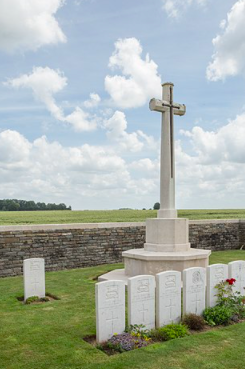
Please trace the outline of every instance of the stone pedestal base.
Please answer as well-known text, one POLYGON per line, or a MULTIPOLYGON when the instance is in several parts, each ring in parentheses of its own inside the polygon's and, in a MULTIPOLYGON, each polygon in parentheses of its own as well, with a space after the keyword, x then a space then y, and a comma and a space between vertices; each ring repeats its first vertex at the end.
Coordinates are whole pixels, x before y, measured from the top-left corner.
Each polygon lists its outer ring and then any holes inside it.
POLYGON ((164 271, 173 270, 182 272, 184 269, 194 267, 207 267, 209 263, 209 256, 212 252, 208 250, 190 249, 190 250, 186 252, 154 252, 146 251, 143 249, 136 249, 123 252, 124 263, 125 267, 125 274, 130 277, 137 275, 146 274, 154 275, 160 272, 164 271))
POLYGON ((155 219, 146 219, 146 242, 144 246, 145 251, 160 252, 173 252, 186 251, 190 250, 189 235, 189 223, 188 219, 181 218, 167 219, 153 218, 155 219))
POLYGON ((209 257, 212 251, 206 250, 194 249, 190 248, 189 237, 189 223, 188 219, 178 218, 173 218, 169 219, 165 218, 157 218, 155 219, 147 219, 146 224, 146 242, 144 245, 144 249, 133 249, 122 253, 124 260, 125 269, 119 272, 115 271, 106 274, 100 277, 99 280, 109 280, 113 278, 124 280, 126 284, 128 278, 138 275, 155 275, 160 272, 171 270, 183 272, 184 269, 195 267, 207 267, 209 263, 209 257))

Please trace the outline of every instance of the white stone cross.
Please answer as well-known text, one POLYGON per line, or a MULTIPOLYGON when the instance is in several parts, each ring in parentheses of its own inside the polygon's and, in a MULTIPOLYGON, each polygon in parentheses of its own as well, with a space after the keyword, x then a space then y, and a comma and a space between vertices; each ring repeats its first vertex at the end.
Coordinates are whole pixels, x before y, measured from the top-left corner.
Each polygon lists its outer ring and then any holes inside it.
POLYGON ((158 212, 158 218, 177 218, 177 212, 175 208, 175 182, 174 137, 174 115, 184 115, 186 111, 185 105, 176 103, 173 102, 173 83, 168 82, 163 84, 162 85, 162 100, 152 99, 149 104, 150 110, 157 111, 162 113, 162 122, 161 145, 160 181, 160 209, 158 212))

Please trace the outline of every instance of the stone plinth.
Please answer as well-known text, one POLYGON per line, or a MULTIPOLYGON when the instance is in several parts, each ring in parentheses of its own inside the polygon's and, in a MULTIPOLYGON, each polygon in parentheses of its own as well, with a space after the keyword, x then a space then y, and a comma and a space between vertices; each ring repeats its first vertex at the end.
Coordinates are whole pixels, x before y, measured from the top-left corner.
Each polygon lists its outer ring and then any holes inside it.
POLYGON ((144 245, 144 251, 163 252, 169 252, 188 251, 190 250, 189 235, 189 226, 188 219, 177 218, 173 219, 162 219, 159 218, 155 219, 146 219, 146 242, 144 245))
POLYGON ((142 274, 149 274, 154 275, 164 271, 173 270, 181 272, 185 269, 193 267, 208 267, 209 256, 211 252, 207 250, 191 249, 189 241, 189 220, 184 218, 164 219, 158 218, 156 219, 148 219, 146 222, 146 242, 144 245, 144 249, 131 250, 123 252, 122 255, 124 259, 125 270, 125 274, 130 277, 142 274))
POLYGON ((122 253, 124 260, 125 270, 125 274, 130 277, 137 275, 146 274, 154 275, 161 272, 165 271, 172 270, 183 272, 183 270, 188 268, 195 267, 207 267, 211 251, 207 250, 191 249, 191 247, 189 251, 181 252, 154 252, 146 251, 143 249, 136 249, 127 251, 122 253))
MULTIPOLYGON (((189 219, 177 218, 169 219, 157 218, 155 219, 148 219, 146 222, 146 242, 143 249, 134 249, 123 252, 124 263, 125 267, 124 272, 120 271, 121 279, 126 283, 128 278, 138 275, 155 275, 158 273, 171 270, 178 271, 182 273, 184 269, 196 267, 201 267, 206 268, 209 263, 210 250, 203 250, 191 248, 189 241, 189 219)), ((99 280, 111 280, 118 272, 114 271, 106 274, 100 277, 99 280)))

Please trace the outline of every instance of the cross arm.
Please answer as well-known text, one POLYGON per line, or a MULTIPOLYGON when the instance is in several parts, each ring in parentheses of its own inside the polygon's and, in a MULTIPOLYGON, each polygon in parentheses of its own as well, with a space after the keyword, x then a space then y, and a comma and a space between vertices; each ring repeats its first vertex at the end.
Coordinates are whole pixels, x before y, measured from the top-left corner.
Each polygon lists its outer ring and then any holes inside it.
MULTIPOLYGON (((164 100, 159 100, 154 98, 150 100, 149 107, 151 111, 166 112, 171 106, 169 102, 164 100)), ((186 106, 183 104, 174 103, 172 106, 174 114, 182 116, 183 115, 186 113, 186 106)))

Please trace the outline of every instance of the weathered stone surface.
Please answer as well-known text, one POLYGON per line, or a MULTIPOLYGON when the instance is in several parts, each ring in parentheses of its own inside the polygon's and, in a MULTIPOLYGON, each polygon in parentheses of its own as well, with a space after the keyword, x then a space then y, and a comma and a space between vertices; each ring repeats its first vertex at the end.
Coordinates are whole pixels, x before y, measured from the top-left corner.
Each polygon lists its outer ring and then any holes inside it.
MULTIPOLYGON (((145 241, 145 223, 111 223, 107 224, 73 224, 55 225, 19 226, 0 226, 0 277, 19 275, 18 270, 22 269, 24 259, 35 257, 41 257, 45 259, 46 271, 85 267, 109 263, 117 263, 122 261, 122 252, 134 248, 138 249, 143 248, 145 241), (13 269, 13 261, 18 262, 15 266, 19 269, 13 269), (33 248, 33 244, 38 245, 33 248)), ((189 232, 189 237, 192 248, 218 250, 240 249, 245 243, 245 221, 241 220, 218 220, 214 221, 190 221, 189 232)))
POLYGON ((240 261, 235 261, 228 263, 228 270, 229 278, 233 278, 237 280, 236 281, 233 288, 234 291, 240 293, 243 297, 245 294, 245 261, 238 260, 240 261))
POLYGON ((143 275, 134 277, 128 279, 128 324, 133 325, 137 324, 138 325, 142 324, 148 329, 153 329, 155 326, 155 277, 148 275, 143 275))
POLYGON ((205 301, 206 273, 206 269, 198 267, 196 268, 190 268, 183 271, 183 314, 193 313, 197 315, 202 315, 202 313, 205 308, 205 301))
POLYGON ((45 297, 45 272, 44 259, 42 258, 32 258, 24 260, 23 266, 24 288, 24 300, 25 300, 32 296, 45 297))
POLYGON ((95 295, 96 305, 96 341, 99 343, 106 341, 113 336, 114 333, 121 334, 125 329, 125 284, 120 281, 108 281, 104 282, 96 283, 95 289, 96 297, 95 295))
POLYGON ((207 301, 206 303, 207 307, 212 307, 216 305, 217 303, 217 296, 218 291, 215 287, 217 284, 227 279, 228 277, 228 265, 224 264, 214 264, 207 267, 207 287, 206 291, 207 301))
POLYGON ((156 326, 159 327, 172 323, 179 323, 181 319, 181 273, 176 271, 169 271, 156 274, 156 326))

